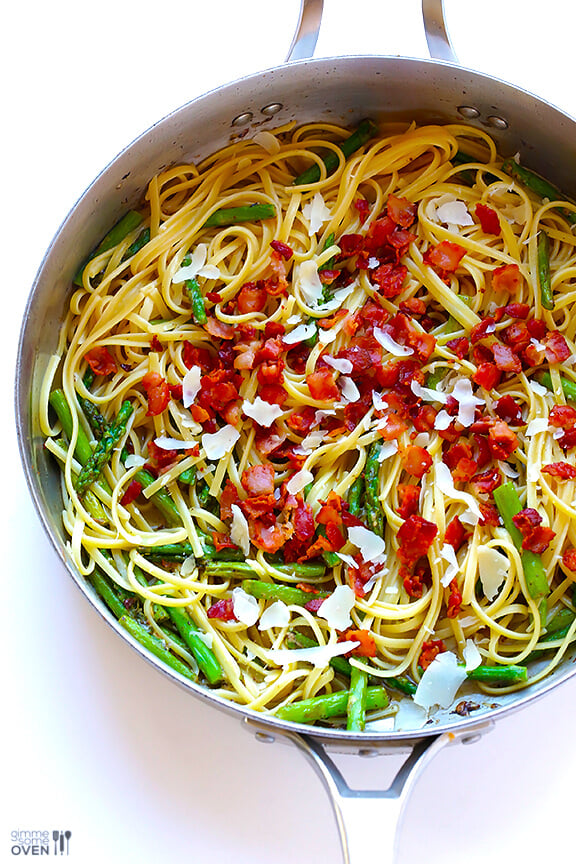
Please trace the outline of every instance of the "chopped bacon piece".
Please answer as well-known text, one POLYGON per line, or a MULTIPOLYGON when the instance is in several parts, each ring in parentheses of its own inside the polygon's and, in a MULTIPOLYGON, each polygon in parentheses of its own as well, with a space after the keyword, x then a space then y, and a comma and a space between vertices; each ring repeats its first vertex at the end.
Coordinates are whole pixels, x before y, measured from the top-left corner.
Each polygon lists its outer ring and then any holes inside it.
POLYGON ((259 312, 263 309, 266 304, 268 295, 265 289, 253 282, 249 282, 244 284, 236 298, 238 311, 241 314, 245 314, 259 312))
POLYGON ((526 320, 530 312, 530 305, 523 303, 510 303, 503 308, 503 312, 511 318, 526 320))
POLYGON ((546 358, 550 364, 562 363, 571 356, 571 351, 564 336, 557 331, 549 331, 544 338, 544 349, 546 358))
POLYGON ((400 311, 412 315, 425 315, 427 308, 426 304, 423 299, 415 297, 411 297, 406 300, 401 302, 399 306, 400 311))
POLYGON ((207 617, 213 619, 217 619, 225 621, 237 620, 234 611, 232 598, 224 598, 226 599, 221 599, 212 604, 207 611, 207 617))
POLYGON ((378 286, 379 293, 384 297, 388 299, 394 298, 402 292, 404 282, 408 272, 406 267, 401 264, 384 263, 370 273, 371 280, 378 286))
POLYGON ((441 640, 430 640, 423 642, 421 653, 419 659, 419 666, 425 671, 439 653, 445 652, 446 648, 444 642, 441 640))
POLYGON ((142 490, 142 484, 138 480, 134 479, 130 483, 126 489, 120 501, 121 505, 127 506, 133 502, 140 494, 142 490))
POLYGON ((444 274, 455 272, 461 260, 466 253, 466 249, 458 244, 445 240, 435 246, 431 246, 425 253, 423 257, 426 264, 433 266, 444 274))
POLYGON ((215 337, 227 340, 230 340, 234 338, 234 328, 230 325, 223 322, 213 316, 208 316, 204 328, 209 334, 215 337))
POLYGON ((521 286, 523 278, 517 264, 508 264, 497 268, 492 271, 492 281, 491 279, 492 288, 497 292, 502 292, 506 291, 511 294, 515 294, 521 286))
POLYGON ((456 618, 460 614, 462 601, 462 594, 455 578, 453 578, 449 585, 450 595, 448 600, 447 615, 448 618, 456 618))
POLYGON ((258 519, 249 523, 250 533, 250 537, 252 541, 258 548, 270 553, 275 553, 281 548, 292 535, 294 531, 294 526, 290 523, 266 525, 263 519, 258 519))
POLYGON ((264 328, 264 335, 265 339, 274 338, 283 335, 285 332, 285 326, 279 322, 271 321, 267 321, 264 328))
POLYGON ((385 422, 384 426, 379 427, 378 431, 383 440, 388 441, 398 439, 408 427, 408 423, 396 413, 391 411, 384 418, 385 422))
POLYGON ((490 362, 481 363, 472 377, 472 381, 487 390, 490 390, 496 387, 500 381, 501 377, 501 372, 494 363, 490 362))
POLYGON ((496 421, 490 429, 488 435, 488 443, 494 459, 502 460, 506 460, 518 446, 518 438, 505 421, 496 421))
POLYGON ((362 221, 365 221, 369 213, 369 203, 364 197, 360 197, 354 200, 354 207, 358 213, 362 221))
POLYGON ((514 321, 502 331, 501 336, 505 343, 516 353, 518 353, 530 345, 531 337, 526 324, 524 321, 514 321))
POLYGON ((399 546, 397 555, 402 563, 407 566, 411 566, 427 553, 437 533, 438 529, 435 524, 417 515, 412 515, 401 525, 397 533, 397 539, 399 546))
POLYGON ((163 351, 164 347, 155 333, 151 341, 151 350, 158 353, 163 351))
POLYGON ((411 226, 416 219, 417 205, 406 198, 397 196, 390 194, 386 203, 386 210, 388 215, 395 224, 403 228, 407 228, 411 226))
POLYGON ((480 223, 483 232, 487 234, 492 234, 497 236, 501 234, 501 228, 499 218, 497 212, 490 207, 484 204, 478 203, 475 209, 475 213, 480 223))
POLYGON ((314 521, 313 512, 311 506, 304 501, 301 495, 296 496, 297 505, 292 514, 292 520, 294 527, 294 535, 297 540, 301 542, 307 542, 311 540, 314 535, 314 521))
POLYGON ((495 325, 495 319, 491 315, 484 318, 477 324, 472 327, 470 334, 470 339, 473 344, 485 338, 492 332, 494 331, 495 325))
POLYGON ((572 479, 576 478, 576 467, 566 462, 558 462, 545 465, 541 468, 541 472, 561 479, 572 479))
POLYGON ((400 517, 405 520, 410 516, 414 515, 418 511, 421 488, 419 485, 407 484, 398 484, 397 488, 398 500, 397 512, 400 517))
POLYGON ((562 556, 562 562, 567 569, 573 572, 576 572, 576 548, 570 548, 565 551, 562 556))
POLYGON ((214 368, 215 362, 211 354, 207 349, 198 347, 187 340, 184 340, 182 348, 182 359, 187 369, 198 366, 205 372, 207 372, 214 368))
POLYGON ((470 532, 466 531, 460 519, 456 516, 451 520, 446 529, 444 539, 445 543, 453 546, 454 550, 458 551, 467 538, 470 536, 470 532))
POLYGON ((369 631, 365 629, 351 629, 344 632, 338 641, 350 641, 359 642, 360 644, 349 652, 347 656, 370 657, 375 657, 377 652, 376 643, 373 634, 369 631))
POLYGON ((294 253, 291 247, 287 244, 282 241, 276 240, 271 240, 270 246, 280 255, 287 261, 291 259, 294 253))
POLYGON ((489 526, 494 527, 500 526, 501 522, 499 513, 496 507, 490 503, 479 502, 479 507, 482 515, 479 524, 483 527, 489 526))
POLYGON ((527 327, 529 331, 531 336, 535 339, 539 340, 543 339, 547 332, 547 328, 546 324, 543 320, 539 319, 531 319, 527 321, 527 327))
POLYGON ((427 450, 422 447, 415 445, 410 445, 404 452, 402 459, 403 466, 406 471, 416 477, 420 478, 429 471, 432 465, 432 459, 427 450))
POLYGON ((341 236, 338 242, 341 252, 341 257, 346 258, 357 254, 363 250, 364 242, 364 236, 358 233, 354 234, 349 234, 341 236))
POLYGON ((446 345, 447 348, 452 351, 461 359, 462 359, 468 354, 470 346, 469 340, 465 337, 460 337, 448 341, 446 345))
POLYGON ((434 407, 430 405, 420 405, 417 409, 415 414, 412 414, 412 419, 414 427, 417 432, 429 432, 433 430, 436 417, 438 413, 434 407))
POLYGON ((551 528, 541 527, 542 517, 534 508, 525 508, 512 517, 512 521, 521 533, 523 537, 522 548, 529 551, 540 554, 548 548, 549 544, 556 534, 551 528))
POLYGON ((306 382, 309 388, 312 398, 319 401, 340 401, 340 392, 334 380, 334 370, 328 367, 323 367, 306 376, 306 382))
POLYGON ((500 371, 509 371, 517 373, 522 372, 522 366, 520 358, 516 355, 511 347, 498 342, 494 342, 491 347, 493 352, 495 364, 500 371))
POLYGON ((291 429, 299 434, 307 435, 315 423, 315 417, 316 413, 315 409, 309 406, 303 408, 293 412, 287 417, 286 422, 291 429))
POLYGON ((223 532, 214 531, 211 532, 212 541, 217 552, 223 549, 238 549, 238 547, 231 539, 228 535, 223 532))
POLYGON ((471 481, 475 489, 478 494, 489 494, 502 483, 502 475, 497 467, 493 467, 482 473, 478 473, 471 478, 471 481))
POLYGON ((416 563, 412 571, 403 566, 401 568, 401 573, 403 577, 403 587, 409 596, 418 599, 422 597, 425 586, 430 586, 432 581, 431 569, 429 561, 426 557, 422 557, 416 563))
POLYGON ((240 498, 236 487, 229 478, 227 479, 220 495, 220 517, 222 521, 227 521, 233 517, 232 505, 240 503, 240 498))
POLYGON ((494 410, 498 417, 509 424, 516 425, 522 424, 523 420, 520 406, 516 403, 511 395, 507 394, 499 398, 494 410))
POLYGON ((274 422, 269 428, 258 427, 255 436, 254 444, 259 453, 265 457, 269 456, 277 451, 284 443, 287 437, 286 433, 280 431, 274 422))
POLYGON ((96 346, 84 355, 84 357, 94 374, 100 376, 114 374, 117 370, 117 365, 113 356, 105 346, 96 346))
POLYGON ((551 410, 549 416, 549 425, 558 428, 562 428, 566 430, 573 430, 576 426, 576 408, 565 405, 555 405, 551 410))
POLYGON ((158 372, 147 372, 142 379, 142 384, 147 396, 148 404, 148 410, 145 416, 156 416, 162 413, 166 408, 170 400, 170 391, 166 381, 158 372))
POLYGON ((250 496, 266 495, 273 494, 274 490, 274 478, 275 474, 273 466, 269 464, 255 465, 247 468, 242 472, 241 482, 242 486, 248 494, 250 496))

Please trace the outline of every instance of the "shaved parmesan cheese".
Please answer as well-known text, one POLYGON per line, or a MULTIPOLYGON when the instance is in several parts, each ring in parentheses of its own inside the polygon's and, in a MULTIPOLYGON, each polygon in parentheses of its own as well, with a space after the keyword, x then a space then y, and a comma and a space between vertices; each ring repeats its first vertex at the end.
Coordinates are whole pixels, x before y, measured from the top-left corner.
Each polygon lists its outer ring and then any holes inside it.
POLYGON ((285 344, 296 344, 305 340, 315 335, 317 329, 316 324, 312 323, 310 324, 300 324, 287 334, 283 335, 282 340, 285 344))
POLYGON ((314 478, 312 473, 308 470, 302 469, 291 477, 289 481, 286 484, 286 489, 290 495, 295 495, 302 491, 314 478))
POLYGON ((423 674, 413 698, 415 703, 426 709, 430 709, 436 706, 448 709, 454 700, 458 689, 467 677, 465 668, 458 663, 458 659, 454 653, 448 651, 438 654, 426 669, 423 674))
POLYGON ((271 661, 282 666, 302 661, 311 663, 317 668, 326 668, 329 664, 332 658, 346 654, 361 644, 357 641, 343 641, 334 644, 297 649, 269 649, 266 653, 267 658, 271 661))
POLYGON ((377 327, 374 327, 373 334, 377 342, 388 352, 395 356, 408 356, 414 354, 414 349, 408 346, 401 345, 394 340, 391 335, 382 329, 377 327))
POLYGON ((430 388, 423 387, 413 378, 410 383, 410 387, 413 393, 419 398, 425 401, 436 402, 443 404, 446 404, 449 396, 441 391, 430 388))
POLYGON ((267 151, 270 155, 274 155, 278 153, 280 149, 280 143, 276 136, 270 132, 262 129, 253 136, 253 141, 267 151))
POLYGON ((430 436, 428 432, 420 432, 413 440, 414 445, 426 448, 430 446, 430 436))
POLYGON ((466 378, 459 378, 456 383, 451 394, 454 399, 456 399, 459 405, 457 421, 466 427, 471 426, 474 420, 476 406, 481 406, 485 405, 485 400, 477 397, 473 394, 470 380, 466 378))
POLYGON ((231 528, 230 535, 231 539, 236 545, 240 547, 245 557, 249 556, 250 548, 249 526, 248 522, 243 512, 237 504, 232 504, 231 508, 233 516, 231 524, 231 528))
POLYGON ((195 441, 176 439, 165 436, 159 436, 153 441, 160 449, 167 450, 175 450, 190 449, 195 445, 195 441))
POLYGON ((519 472, 516 470, 506 462, 499 461, 498 465, 503 474, 508 477, 514 479, 519 478, 519 472))
POLYGON ((256 598, 244 591, 241 587, 237 587, 232 592, 233 611, 236 618, 247 626, 252 626, 258 620, 259 614, 259 605, 256 598))
POLYGON ((124 463, 125 468, 128 470, 135 467, 140 467, 146 464, 146 459, 140 455, 134 454, 129 454, 126 459, 124 463))
POLYGON ((437 414, 434 421, 434 430, 441 431, 449 428, 452 422, 452 418, 445 409, 441 409, 437 414))
POLYGON ((548 429, 548 419, 539 417, 532 419, 526 428, 525 433, 528 437, 533 436, 542 432, 546 432, 548 429))
POLYGON ((282 601, 278 600, 273 603, 262 613, 258 627, 259 630, 267 630, 276 627, 280 628, 285 627, 289 624, 290 618, 290 611, 287 605, 282 601))
POLYGON ((293 314, 287 319, 286 324, 290 326, 294 326, 299 324, 302 323, 302 318, 300 314, 293 314))
POLYGON ((398 440, 394 439, 383 443, 378 454, 378 462, 382 463, 389 458, 397 454, 399 449, 398 440))
POLYGON ((470 513, 470 517, 476 519, 473 523, 469 518, 469 524, 476 524, 482 516, 482 514, 476 499, 470 494, 455 488, 452 476, 449 468, 444 462, 437 462, 435 466, 435 481, 438 488, 444 495, 452 500, 460 501, 468 506, 470 513))
POLYGON ((192 555, 187 556, 181 564, 180 572, 181 576, 185 577, 193 574, 196 568, 196 558, 192 555))
POLYGON ((394 717, 394 731, 404 731, 417 730, 421 728, 427 723, 428 719, 427 711, 419 705, 416 705, 412 700, 406 699, 402 699, 399 704, 399 708, 394 717))
POLYGON ((360 398, 360 392, 352 378, 342 376, 339 380, 342 396, 347 402, 357 402, 360 398))
POLYGON ((467 639, 465 645, 463 652, 463 658, 465 662, 465 671, 468 672, 473 670, 482 664, 482 657, 476 645, 472 639, 467 639))
POLYGON ((326 345, 336 340, 337 333, 335 329, 331 328, 332 329, 320 329, 318 339, 321 344, 326 345))
POLYGON ((477 550, 478 567, 480 579, 484 593, 487 599, 491 601, 497 596, 499 590, 506 579, 510 568, 510 562, 508 558, 493 548, 485 545, 480 545, 477 550))
POLYGON ((529 387, 535 395, 544 396, 549 392, 545 386, 534 380, 529 380, 528 385, 529 387))
POLYGON ((185 408, 187 408, 194 403, 197 396, 201 388, 202 369, 198 366, 192 366, 186 373, 183 379, 183 404, 185 408))
POLYGON ((373 405, 376 411, 382 411, 388 409, 388 404, 380 393, 373 391, 372 394, 372 399, 373 405))
POLYGON ((368 260, 368 269, 377 269, 380 265, 380 261, 378 258, 374 257, 370 257, 368 260))
POLYGON ((310 259, 301 262, 297 269, 296 278, 296 284, 303 296, 307 304, 313 307, 317 305, 322 298, 323 294, 323 286, 320 280, 316 262, 310 259))
POLYGON ((446 543, 440 550, 440 558, 448 562, 448 566, 440 581, 443 586, 447 587, 459 571, 459 567, 454 548, 451 544, 446 543))
POLYGON ((353 365, 351 361, 345 358, 336 358, 329 355, 324 355, 323 359, 325 363, 333 368, 337 371, 343 374, 347 374, 351 373, 353 369, 353 365))
MULTIPOLYGON (((473 220, 464 202, 452 198, 452 200, 446 201, 436 208, 436 217, 438 221, 446 224, 458 226, 469 226, 474 224, 473 220)), ((439 202, 441 199, 437 199, 439 202)))
POLYGON ((355 594, 352 588, 347 585, 341 585, 336 587, 332 594, 323 601, 317 613, 319 617, 324 618, 333 629, 340 631, 345 631, 352 624, 350 613, 355 603, 355 594))
POLYGON ((385 549, 385 544, 383 538, 363 526, 350 526, 348 529, 348 537, 351 543, 358 548, 364 561, 372 561, 384 553, 385 549))
POLYGON ((309 236, 313 236, 321 228, 322 224, 331 218, 331 212, 327 207, 321 193, 317 192, 312 200, 302 208, 302 212, 305 218, 309 222, 308 229, 309 236))
POLYGON ((221 458, 228 453, 232 451, 233 447, 240 437, 240 433, 234 426, 227 424, 214 433, 204 433, 201 439, 205 454, 207 459, 216 460, 221 458))
POLYGON ((351 555, 344 553, 337 552, 336 555, 345 563, 349 566, 353 567, 358 569, 359 565, 351 555))
POLYGON ((220 278, 221 274, 217 267, 210 265, 206 265, 208 248, 206 244, 198 244, 191 256, 190 264, 181 267, 173 277, 171 282, 178 284, 197 277, 198 276, 215 279, 220 278))
POLYGON ((245 399, 242 405, 242 410, 244 414, 252 419, 261 426, 266 427, 271 426, 273 422, 283 414, 283 410, 280 406, 266 402, 258 395, 252 403, 245 399))
POLYGON ((316 307, 323 312, 329 312, 338 309, 342 304, 356 288, 358 285, 358 279, 356 279, 351 283, 335 292, 334 293, 332 299, 316 307))

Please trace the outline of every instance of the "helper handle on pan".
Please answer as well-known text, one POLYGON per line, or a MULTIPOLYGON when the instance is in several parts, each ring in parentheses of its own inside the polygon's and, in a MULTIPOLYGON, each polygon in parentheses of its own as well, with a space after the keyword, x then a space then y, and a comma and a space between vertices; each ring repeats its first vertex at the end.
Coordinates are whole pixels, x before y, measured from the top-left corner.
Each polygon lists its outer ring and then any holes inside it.
MULTIPOLYGON (((323 0, 301 0, 300 14, 293 40, 286 58, 286 62, 311 58, 314 53, 319 33, 323 11, 323 0)), ((422 0, 422 11, 425 33, 430 56, 435 59, 458 63, 457 57, 452 46, 446 25, 444 10, 444 0, 422 0)))
POLYGON ((416 743, 387 790, 358 790, 350 788, 342 774, 323 746, 320 740, 310 735, 283 730, 281 734, 292 742, 312 763, 327 789, 334 811, 340 835, 345 864, 362 864, 373 859, 377 849, 379 863, 394 864, 398 833, 405 804, 420 773, 442 747, 456 739, 453 733, 446 733, 422 739, 416 743))

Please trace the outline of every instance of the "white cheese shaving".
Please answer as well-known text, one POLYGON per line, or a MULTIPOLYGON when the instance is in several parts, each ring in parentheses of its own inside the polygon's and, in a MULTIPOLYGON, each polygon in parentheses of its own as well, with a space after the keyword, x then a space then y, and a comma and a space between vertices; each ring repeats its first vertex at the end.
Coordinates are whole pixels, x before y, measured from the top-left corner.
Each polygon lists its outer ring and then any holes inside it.
POLYGON ((423 400, 423 401, 436 402, 442 404, 446 404, 449 396, 441 391, 425 387, 421 385, 413 378, 410 383, 410 387, 414 395, 423 400))
POLYGON ((194 555, 190 555, 185 558, 181 565, 180 572, 181 576, 184 577, 189 576, 193 574, 196 568, 196 560, 194 555))
POLYGON ((178 284, 197 277, 198 276, 215 279, 220 278, 221 274, 217 267, 206 264, 208 247, 205 243, 198 244, 191 256, 190 264, 181 267, 173 277, 171 282, 178 284))
POLYGON ((319 329, 318 340, 322 345, 327 345, 334 341, 335 341, 337 334, 336 330, 333 328, 329 329, 319 329))
POLYGON ((253 141, 264 149, 271 155, 276 155, 279 151, 281 146, 277 136, 266 130, 260 130, 253 137, 253 141))
POLYGON ((394 717, 394 731, 408 731, 421 729, 428 722, 428 715, 426 710, 409 699, 402 699, 399 704, 399 708, 394 717))
POLYGON ((512 467, 507 462, 499 461, 498 466, 504 475, 512 479, 515 479, 519 477, 519 472, 512 467))
POLYGON ((465 671, 468 672, 473 670, 482 664, 482 657, 476 645, 472 639, 467 639, 462 653, 465 664, 465 671))
POLYGON ((129 454, 126 459, 124 463, 126 469, 128 470, 135 467, 140 467, 147 463, 144 457, 137 454, 129 454))
POLYGON ((321 193, 317 192, 312 200, 305 204, 301 211, 308 222, 308 232, 309 236, 313 236, 320 229, 324 222, 328 221, 331 217, 331 212, 327 207, 321 193))
POLYGON ((334 292, 332 299, 317 306, 318 311, 327 312, 337 310, 356 288, 358 285, 358 279, 355 279, 351 284, 334 292))
MULTIPOLYGON (((446 202, 437 207, 435 215, 439 222, 450 225, 466 227, 474 224, 473 220, 464 202, 454 199, 446 202)), ((439 202, 441 199, 437 199, 439 202)))
POLYGON ((194 441, 177 439, 165 436, 159 436, 153 441, 160 449, 167 450, 183 450, 192 448, 196 442, 194 441))
POLYGON ((401 345, 394 340, 391 335, 381 328, 375 327, 373 331, 374 338, 386 351, 395 356, 399 357, 412 355, 414 353, 414 349, 408 346, 401 345))
POLYGON ((444 463, 440 461, 435 464, 435 481, 438 488, 444 495, 452 500, 460 501, 467 505, 470 512, 469 517, 469 524, 476 524, 482 516, 482 514, 476 499, 470 494, 455 488, 452 476, 449 467, 444 463), (470 522, 470 517, 475 518, 475 522, 470 522))
POLYGON ((413 698, 415 703, 426 709, 430 709, 436 706, 443 708, 451 707, 458 689, 467 677, 464 666, 458 664, 458 659, 454 653, 448 651, 438 654, 426 669, 423 674, 413 698))
POLYGON ((303 439, 300 445, 293 448, 295 453, 301 455, 309 455, 323 443, 324 439, 324 433, 320 431, 312 431, 303 439))
POLYGON ((397 440, 391 440, 383 443, 378 454, 378 462, 381 463, 390 458, 398 453, 399 447, 397 440))
POLYGON ((331 628, 340 631, 344 631, 352 625, 350 613, 355 603, 355 594, 352 588, 347 585, 341 585, 336 587, 332 594, 323 601, 318 611, 318 616, 326 620, 331 628))
POLYGON ((363 560, 367 562, 372 561, 384 553, 385 549, 384 539, 363 526, 350 526, 348 529, 348 538, 352 544, 356 546, 359 550, 363 560))
POLYGON ((508 558, 492 547, 484 545, 480 545, 477 550, 477 555, 479 575, 484 594, 489 601, 493 600, 496 596, 500 588, 506 579, 510 568, 510 562, 508 558))
POLYGON ((535 463, 529 462, 527 470, 527 481, 532 482, 537 482, 540 478, 540 471, 542 466, 542 462, 535 463))
POLYGON ((449 564, 441 578, 441 584, 446 588, 459 571, 459 567, 454 548, 451 544, 445 543, 440 550, 440 558, 449 564))
POLYGON ((339 380, 342 396, 346 402, 357 402, 360 398, 360 392, 352 378, 341 376, 339 380))
POLYGON ((292 476, 286 484, 286 489, 290 495, 295 495, 302 491, 314 478, 312 473, 308 470, 302 469, 292 476))
POLYGON ((374 257, 370 257, 368 260, 368 269, 376 269, 380 266, 380 262, 378 258, 374 257))
POLYGON ((427 432, 420 432, 413 440, 414 445, 426 448, 430 446, 430 434, 427 432))
POLYGON ((449 428, 452 422, 452 418, 445 409, 441 409, 437 414, 434 420, 434 429, 438 431, 442 431, 449 428))
POLYGON ((310 306, 315 307, 322 298, 323 292, 323 286, 318 275, 317 262, 311 259, 303 261, 298 265, 295 280, 297 286, 303 296, 306 303, 310 306))
POLYGON ((359 565, 351 555, 345 553, 337 552, 336 555, 345 563, 349 566, 353 567, 358 569, 359 565))
POLYGON ((459 378, 456 383, 451 394, 458 403, 458 420, 463 426, 467 427, 471 426, 474 420, 476 406, 481 406, 485 405, 485 400, 477 397, 473 394, 471 383, 469 379, 465 378, 459 378))
POLYGON ((345 358, 336 358, 329 355, 324 355, 323 359, 325 363, 333 368, 337 371, 343 374, 350 374, 353 370, 353 365, 351 361, 345 358))
POLYGON ((380 393, 373 391, 372 394, 372 399, 373 405, 376 411, 383 411, 388 408, 388 404, 380 393))
POLYGON ((255 624, 259 616, 259 605, 256 598, 244 591, 241 587, 233 588, 232 595, 233 609, 235 617, 241 622, 247 626, 251 626, 255 624))
POLYGON ((535 395, 544 396, 549 392, 545 386, 534 380, 528 380, 528 385, 529 387, 535 395))
POLYGON ((285 344, 296 344, 314 336, 317 330, 316 324, 312 323, 310 324, 300 324, 287 334, 283 335, 282 340, 285 344))
POLYGON ((275 420, 284 414, 282 408, 278 405, 266 402, 261 397, 257 396, 252 403, 247 400, 243 400, 242 409, 244 414, 252 419, 261 426, 266 427, 270 427, 275 420))
POLYGON ((183 404, 185 408, 189 408, 194 403, 201 388, 202 369, 198 366, 193 366, 185 373, 182 384, 183 390, 183 404))
POLYGON ((285 627, 289 624, 290 618, 290 611, 287 605, 282 600, 277 600, 264 610, 260 618, 258 629, 262 631, 276 627, 281 628, 285 627))
POLYGON ((231 451, 240 437, 240 433, 234 426, 227 424, 214 433, 204 433, 201 439, 207 460, 218 460, 231 451))
POLYGON ((240 507, 236 504, 231 504, 232 515, 233 514, 232 518, 230 534, 231 539, 242 551, 245 557, 249 556, 250 550, 249 526, 246 518, 240 507))
POLYGON ((302 323, 302 318, 300 314, 293 314, 287 319, 286 324, 290 326, 294 326, 299 324, 302 323))
POLYGON ((548 419, 539 417, 532 419, 526 428, 525 433, 526 436, 530 437, 548 430, 548 419))
POLYGON ((317 668, 326 668, 329 664, 332 658, 346 654, 361 644, 357 641, 344 641, 333 644, 308 648, 294 649, 269 649, 266 653, 267 658, 272 662, 282 666, 291 664, 297 662, 308 662, 312 664, 317 668))

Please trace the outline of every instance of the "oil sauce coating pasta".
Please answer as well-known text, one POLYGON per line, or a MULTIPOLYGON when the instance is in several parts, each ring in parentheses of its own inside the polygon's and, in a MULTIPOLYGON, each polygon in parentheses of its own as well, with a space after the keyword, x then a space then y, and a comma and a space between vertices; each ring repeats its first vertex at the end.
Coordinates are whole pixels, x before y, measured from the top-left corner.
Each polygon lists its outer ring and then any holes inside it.
POLYGON ((575 637, 573 586, 576 576, 576 353, 576 204, 537 197, 517 160, 504 163, 486 132, 462 125, 369 129, 360 139, 338 126, 318 123, 263 132, 233 143, 198 165, 177 165, 152 178, 140 208, 126 216, 79 272, 38 409, 47 446, 61 467, 64 520, 71 558, 132 635, 184 676, 211 687, 220 698, 298 722, 331 724, 357 730, 396 711, 401 699, 413 698, 426 716, 451 703, 469 678, 488 694, 525 687, 554 669, 575 637))

